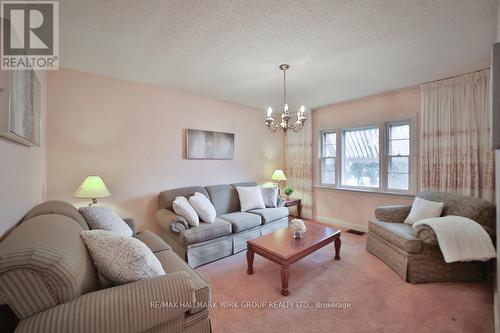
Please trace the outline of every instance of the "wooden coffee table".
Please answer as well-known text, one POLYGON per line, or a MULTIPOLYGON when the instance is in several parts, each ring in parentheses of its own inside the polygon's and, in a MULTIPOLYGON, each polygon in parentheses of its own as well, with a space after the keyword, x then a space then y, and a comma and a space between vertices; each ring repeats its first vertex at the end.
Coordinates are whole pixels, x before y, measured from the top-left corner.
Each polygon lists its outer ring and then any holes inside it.
POLYGON ((247 274, 253 274, 253 270, 254 252, 267 259, 276 263, 281 266, 281 280, 282 284, 281 293, 284 297, 288 295, 289 266, 293 263, 301 259, 315 251, 333 242, 335 246, 335 260, 340 260, 341 235, 341 231, 333 228, 327 227, 317 223, 305 222, 307 230, 302 239, 294 239, 292 231, 288 228, 284 228, 258 238, 247 241, 247 274))

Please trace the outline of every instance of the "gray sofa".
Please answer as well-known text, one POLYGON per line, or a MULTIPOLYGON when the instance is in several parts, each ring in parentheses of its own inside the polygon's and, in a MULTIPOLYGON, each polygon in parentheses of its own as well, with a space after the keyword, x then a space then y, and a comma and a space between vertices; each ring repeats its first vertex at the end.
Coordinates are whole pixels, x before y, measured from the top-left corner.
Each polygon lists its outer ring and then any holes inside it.
POLYGON ((279 198, 278 208, 257 209, 247 212, 241 212, 238 194, 236 190, 236 186, 257 186, 254 182, 205 186, 196 186, 172 189, 160 193, 159 198, 160 209, 156 214, 157 223, 162 227, 161 236, 173 249, 183 259, 193 268, 236 253, 246 249, 246 241, 288 226, 288 208, 282 207, 283 203, 279 198), (183 228, 181 223, 176 223, 184 219, 173 212, 172 203, 177 196, 183 196, 188 198, 196 192, 204 194, 212 203, 217 211, 216 221, 212 224, 200 222, 200 227, 183 228))
MULTIPOLYGON (((488 262, 476 261, 446 263, 440 250, 436 235, 430 227, 425 226, 417 231, 407 224, 403 223, 410 212, 412 206, 386 206, 375 209, 376 220, 370 221, 367 243, 367 250, 379 258, 405 280, 411 283, 449 281, 480 281, 488 278, 492 260, 488 262)), ((455 215, 467 217, 479 223, 493 239, 495 235, 496 212, 495 205, 485 200, 451 193, 433 192, 420 192, 418 197, 428 200, 444 203, 442 216, 455 215)))
MULTIPOLYGON (((210 288, 185 262, 172 252, 171 247, 155 234, 146 230, 134 235, 148 246, 160 261, 167 274, 156 278, 146 279, 123 285, 112 287, 99 275, 80 236, 81 231, 89 229, 85 219, 73 205, 60 201, 47 201, 33 208, 24 219, 0 244, 0 303, 9 305, 20 320, 15 332, 48 332, 52 333, 83 332, 211 332, 208 305, 210 298, 210 288), (175 303, 179 306, 168 306, 175 303)), ((132 220, 125 220, 133 229, 132 220)))

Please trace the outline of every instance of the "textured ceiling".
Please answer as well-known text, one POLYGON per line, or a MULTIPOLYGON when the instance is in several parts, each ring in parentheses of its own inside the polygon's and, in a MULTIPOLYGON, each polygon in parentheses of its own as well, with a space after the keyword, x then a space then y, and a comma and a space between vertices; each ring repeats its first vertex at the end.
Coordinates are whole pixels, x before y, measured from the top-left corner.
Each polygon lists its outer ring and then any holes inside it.
POLYGON ((178 0, 174 1, 102 0, 60 0, 60 40, 61 66, 125 80, 163 85, 262 109, 269 105, 280 109, 281 97, 282 75, 277 66, 285 61, 293 66, 288 73, 289 100, 292 111, 303 104, 307 107, 315 107, 395 89, 488 67, 490 54, 490 45, 496 40, 497 0, 371 0, 349 1, 280 1, 178 0))

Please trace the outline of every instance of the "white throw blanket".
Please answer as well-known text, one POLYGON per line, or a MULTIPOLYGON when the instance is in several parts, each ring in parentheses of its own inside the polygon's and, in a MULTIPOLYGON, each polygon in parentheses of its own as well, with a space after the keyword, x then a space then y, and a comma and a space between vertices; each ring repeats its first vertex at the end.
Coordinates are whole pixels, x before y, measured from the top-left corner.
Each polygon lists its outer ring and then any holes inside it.
POLYGON ((426 225, 433 229, 437 237, 438 243, 446 262, 449 263, 459 261, 469 261, 476 260, 485 261, 496 257, 496 251, 488 234, 478 223, 465 217, 449 215, 444 217, 424 219, 413 224, 413 228, 416 229, 421 226, 426 225))

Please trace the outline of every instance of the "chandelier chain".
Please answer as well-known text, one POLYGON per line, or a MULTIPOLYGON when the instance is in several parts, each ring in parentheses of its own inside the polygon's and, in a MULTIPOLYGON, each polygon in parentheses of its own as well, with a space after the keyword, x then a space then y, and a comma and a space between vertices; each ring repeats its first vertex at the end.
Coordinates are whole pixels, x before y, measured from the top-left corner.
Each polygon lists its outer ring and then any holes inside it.
POLYGON ((283 69, 283 74, 284 78, 283 83, 283 91, 284 105, 288 104, 287 103, 287 99, 286 82, 286 72, 287 68, 283 69))

